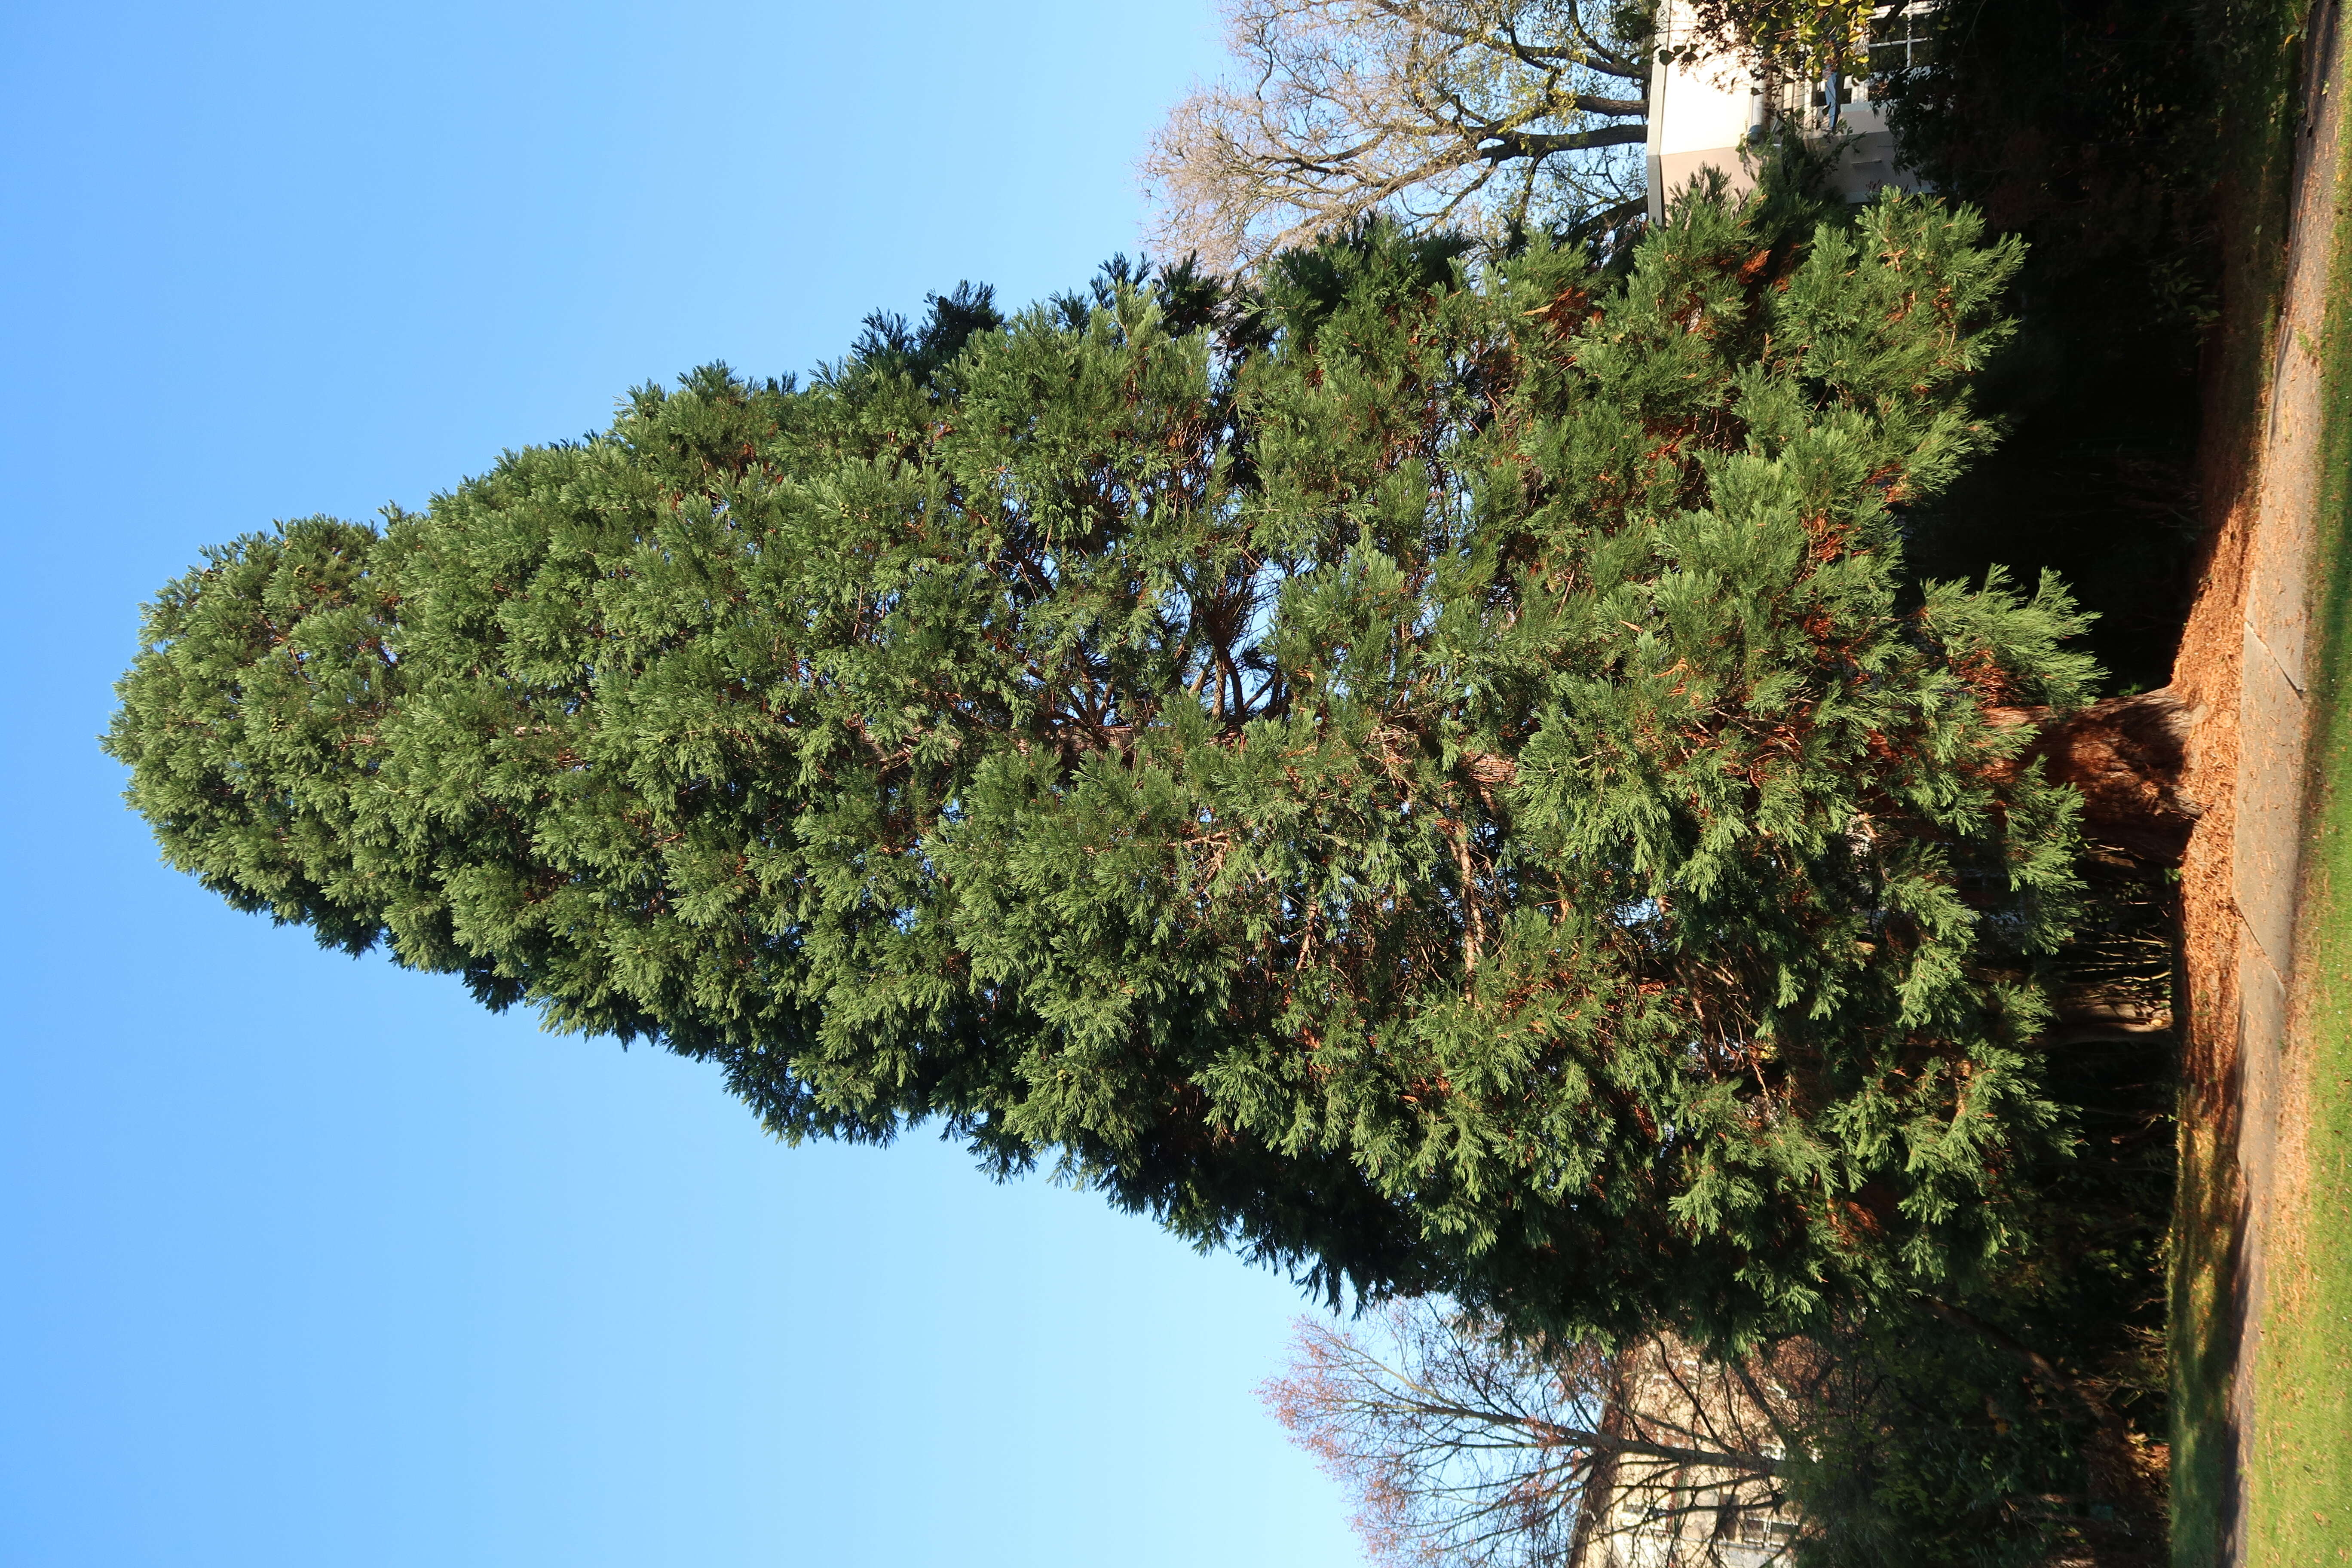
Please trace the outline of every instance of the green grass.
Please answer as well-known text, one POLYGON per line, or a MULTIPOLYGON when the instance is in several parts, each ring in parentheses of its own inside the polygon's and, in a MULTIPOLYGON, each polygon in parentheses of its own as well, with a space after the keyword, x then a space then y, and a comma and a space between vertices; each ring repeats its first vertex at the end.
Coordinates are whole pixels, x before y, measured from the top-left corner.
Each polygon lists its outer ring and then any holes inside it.
MULTIPOLYGON (((2313 789, 2298 960, 2305 1020, 2289 1069, 2302 1083, 2305 1143, 2300 1179, 2288 1183, 2289 1204, 2272 1220, 2263 1338, 2254 1370, 2257 1416, 2248 1467, 2247 1561, 2255 1563, 2352 1563, 2352 569, 2347 503, 2352 490, 2352 225, 2351 190, 2339 174, 2328 329, 2320 346, 2325 388, 2317 626, 2325 652, 2315 692, 2313 789)), ((2352 134, 2342 155, 2352 160, 2352 134)))
POLYGON ((2228 1416, 2237 1330, 2232 1293, 2238 1265, 2236 1216, 2241 1195, 2234 1176, 2235 1126, 2220 1126, 2213 1111, 2231 1102, 2193 1080, 2184 1085, 2168 1320, 2172 1379, 2172 1558, 2177 1568, 2207 1568, 2219 1561, 2234 1486, 2228 1416))

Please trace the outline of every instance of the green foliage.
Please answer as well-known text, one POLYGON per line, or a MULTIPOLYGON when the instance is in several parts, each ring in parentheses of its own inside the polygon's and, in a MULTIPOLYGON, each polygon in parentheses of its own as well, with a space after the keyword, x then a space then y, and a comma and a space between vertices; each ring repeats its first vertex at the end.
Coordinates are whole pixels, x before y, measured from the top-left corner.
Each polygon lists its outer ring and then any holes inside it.
POLYGON ((1724 1335, 1801 1318, 1829 1294, 1964 1277, 2014 1237, 2013 1173, 2066 1142, 2023 1043, 2045 1018, 2038 964, 2065 936, 2074 897, 2073 796, 2014 763, 2025 737, 1988 708, 2084 701, 2095 672, 2063 646, 2081 623, 2059 589, 1907 584, 1898 520, 1988 444, 1966 384, 2003 334, 1993 304, 2019 259, 1967 214, 1890 197, 1844 224, 1791 232, 1716 201, 1685 203, 1616 279, 1541 247, 1468 278, 1454 245, 1370 227, 1281 261, 1251 298, 1132 267, 1001 323, 983 292, 939 299, 920 329, 887 321, 805 389, 699 371, 674 393, 641 388, 604 436, 520 453, 380 530, 315 517, 219 549, 156 601, 109 742, 169 858, 237 904, 465 981, 484 1003, 709 1059, 780 1134, 878 1140, 933 1121, 1002 1173, 1045 1162, 1203 1244, 1228 1243, 1329 1289, 1441 1289, 1522 1326, 1602 1327, 1661 1314, 1724 1335))
POLYGON ((1848 1318, 1823 1338, 1832 1361, 1811 1405, 1786 1479, 1790 1506, 1806 1525, 1794 1558, 1804 1568, 1874 1568, 1898 1563, 1921 1568, 2033 1568, 2054 1562, 2140 1563, 2162 1538, 2160 1522, 2136 1542, 2111 1506, 2085 1501, 2093 1433, 2078 1401, 2019 1375, 2018 1363, 1979 1335, 1939 1322, 1922 1311, 1897 1310, 1848 1318))
POLYGON ((1690 21, 1698 41, 1682 47, 1685 56, 1735 49, 1789 73, 1819 75, 1832 68, 1852 71, 1866 63, 1871 18, 1878 0, 1688 0, 1690 21))

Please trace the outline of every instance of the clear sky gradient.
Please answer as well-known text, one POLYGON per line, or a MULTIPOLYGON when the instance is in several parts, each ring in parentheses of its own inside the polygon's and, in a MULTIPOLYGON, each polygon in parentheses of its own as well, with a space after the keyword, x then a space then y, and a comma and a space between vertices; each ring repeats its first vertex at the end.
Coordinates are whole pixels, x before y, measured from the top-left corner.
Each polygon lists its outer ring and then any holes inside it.
POLYGON ((1074 283, 1139 237, 1133 161, 1168 102, 1217 61, 1208 4, 175 5, 18 3, 0 9, 0 489, 6 1001, 0 1029, 0 1563, 13 1568, 628 1565, 1333 1565, 1358 1562, 1340 1499, 1256 1405, 1301 1303, 1288 1285, 1039 1180, 1000 1188, 927 1137, 882 1152, 775 1144, 703 1068, 479 1012, 455 984, 325 953, 165 870, 97 746, 144 598, 215 543, 284 517, 420 504, 508 447, 601 427, 625 387, 719 358, 758 374, 804 369, 844 350, 862 316, 971 278, 1017 302, 1074 283))

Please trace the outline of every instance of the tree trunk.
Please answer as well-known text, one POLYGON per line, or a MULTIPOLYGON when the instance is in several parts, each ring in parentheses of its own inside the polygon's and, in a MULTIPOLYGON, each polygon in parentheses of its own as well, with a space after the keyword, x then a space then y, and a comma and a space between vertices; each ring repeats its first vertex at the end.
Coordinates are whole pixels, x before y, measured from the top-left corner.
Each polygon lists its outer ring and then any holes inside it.
POLYGON ((1996 723, 2033 724, 2041 732, 2021 760, 2021 765, 2042 759, 2052 780, 2073 785, 2084 798, 2083 824, 2088 836, 2153 865, 2178 865, 2203 806, 2179 791, 2190 724, 2189 710, 2168 688, 2133 696, 2112 698, 2054 719, 2045 708, 1993 709, 1989 715, 1996 723))
MULTIPOLYGON (((2178 866, 2204 805, 2181 793, 2191 711, 2168 688, 2133 696, 2112 698, 2057 717, 2042 707, 1993 707, 1985 710, 1990 722, 2001 726, 2028 725, 2041 732, 2011 766, 2021 769, 2041 759, 2052 780, 2074 786, 2084 798, 2083 824, 2088 837, 2149 864, 2178 866)), ((1480 752, 1464 752, 1461 761, 1475 792, 1491 811, 1496 791, 1517 779, 1517 765, 1511 759, 1480 752)))

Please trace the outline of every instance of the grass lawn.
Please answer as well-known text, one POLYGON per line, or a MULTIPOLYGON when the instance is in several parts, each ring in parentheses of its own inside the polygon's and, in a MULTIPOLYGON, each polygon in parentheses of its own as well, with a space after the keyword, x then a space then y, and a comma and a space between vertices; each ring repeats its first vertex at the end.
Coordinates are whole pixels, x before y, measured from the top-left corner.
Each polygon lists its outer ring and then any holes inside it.
POLYGON ((2347 537, 2347 500, 2352 500, 2352 209, 2340 179, 2328 328, 2320 348, 2326 386, 2316 627, 2326 652, 2315 693, 2311 816, 2298 963, 2305 1022, 2290 1048, 2289 1118, 2279 1146, 2284 1201, 2271 1223, 2267 1300, 2255 1369, 2256 1423, 2248 1467, 2247 1560, 2253 1563, 2352 1563, 2352 537, 2347 537), (2288 1168, 2300 1142, 2299 1170, 2288 1168))

